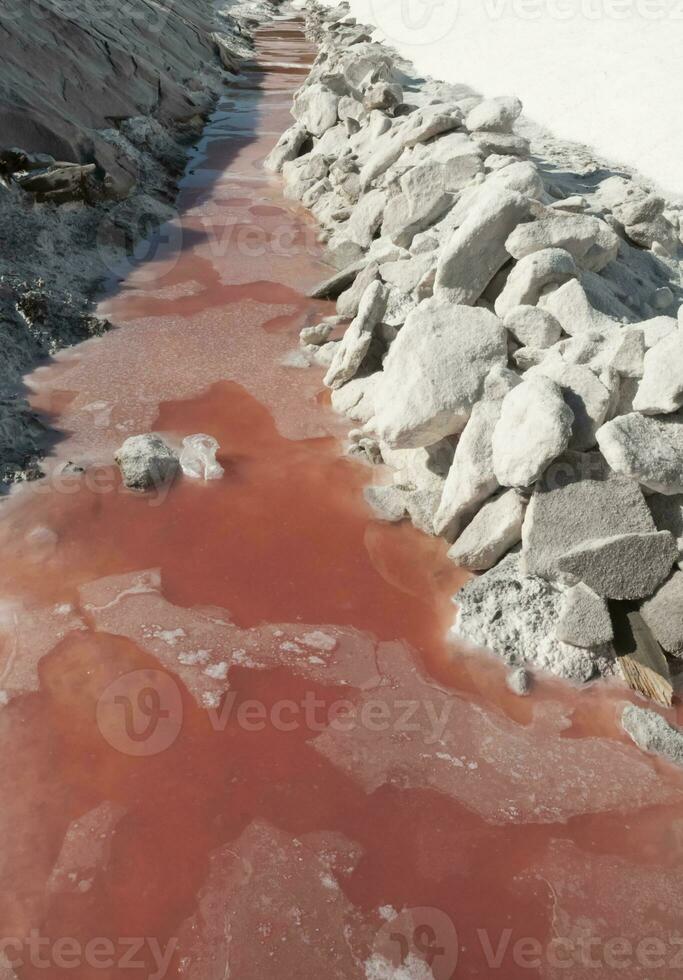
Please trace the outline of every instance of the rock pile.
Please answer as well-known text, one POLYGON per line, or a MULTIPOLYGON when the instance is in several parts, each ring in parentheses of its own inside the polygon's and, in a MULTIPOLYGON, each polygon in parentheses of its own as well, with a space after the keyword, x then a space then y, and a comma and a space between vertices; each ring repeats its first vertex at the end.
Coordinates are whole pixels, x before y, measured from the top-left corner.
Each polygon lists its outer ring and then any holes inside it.
POLYGON ((623 676, 639 675, 641 649, 621 650, 613 626, 615 615, 640 609, 639 634, 674 658, 683 656, 683 328, 675 316, 682 297, 678 214, 634 181, 599 167, 563 172, 531 154, 530 142, 516 131, 522 107, 514 97, 483 100, 465 87, 421 78, 394 51, 372 39, 343 6, 332 9, 307 5, 308 30, 319 44, 319 57, 293 105, 294 124, 281 138, 265 164, 282 175, 288 193, 313 211, 322 227, 333 275, 312 294, 337 300, 338 323, 351 320, 341 340, 330 340, 332 321, 303 331, 301 341, 311 359, 325 366, 334 408, 353 419, 352 451, 395 468, 392 485, 371 487, 367 498, 388 521, 409 517, 419 527, 449 540, 453 561, 480 572, 458 595, 457 636, 495 651, 518 669, 528 663, 580 681, 618 671, 622 653, 637 660, 623 676))

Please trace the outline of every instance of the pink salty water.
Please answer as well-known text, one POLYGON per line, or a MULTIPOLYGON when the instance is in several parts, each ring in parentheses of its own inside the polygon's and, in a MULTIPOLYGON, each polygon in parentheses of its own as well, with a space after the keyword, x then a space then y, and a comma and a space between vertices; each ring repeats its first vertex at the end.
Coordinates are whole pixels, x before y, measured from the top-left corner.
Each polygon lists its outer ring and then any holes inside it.
POLYGON ((487 654, 459 649, 445 639, 454 613, 450 597, 466 577, 447 560, 442 541, 373 519, 361 496, 374 471, 342 454, 342 426, 328 407, 319 369, 285 366, 301 329, 333 309, 304 295, 326 273, 312 221, 261 165, 288 118, 291 97, 315 55, 296 20, 259 30, 256 62, 226 94, 191 162, 178 204, 178 216, 102 308, 117 329, 58 358, 29 378, 34 401, 60 433, 46 481, 24 488, 3 505, 0 623, 0 977, 145 978, 328 980, 447 980, 451 977, 646 978, 679 976, 683 962, 683 779, 677 770, 640 752, 618 729, 624 690, 605 684, 583 689, 543 680, 526 700, 509 693, 502 664, 487 654), (218 439, 224 478, 207 484, 180 478, 170 490, 143 496, 123 491, 111 457, 126 436, 154 428, 176 441, 200 431, 218 439), (86 474, 59 475, 68 459, 89 463, 86 474))

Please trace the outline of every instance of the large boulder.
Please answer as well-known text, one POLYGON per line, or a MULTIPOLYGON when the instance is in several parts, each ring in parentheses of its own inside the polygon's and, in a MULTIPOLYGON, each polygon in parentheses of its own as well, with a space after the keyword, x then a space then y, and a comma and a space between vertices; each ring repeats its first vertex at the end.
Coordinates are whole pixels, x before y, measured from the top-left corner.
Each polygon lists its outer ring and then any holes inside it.
POLYGON ((634 410, 647 415, 653 415, 676 412, 683 407, 683 330, 678 330, 667 336, 645 353, 644 360, 644 373, 633 403, 634 410))
POLYGON ((295 98, 292 110, 292 116, 313 136, 320 137, 329 129, 336 125, 338 117, 339 96, 317 83, 302 88, 295 98))
POLYGON ((429 163, 408 171, 400 180, 401 192, 388 200, 383 216, 382 233, 398 246, 409 247, 415 235, 427 229, 446 213, 452 202, 452 195, 446 191, 443 169, 440 165, 429 163))
POLYGON ((548 377, 560 386, 564 400, 571 410, 574 418, 569 448, 581 451, 592 448, 596 442, 596 431, 605 422, 610 404, 610 394, 591 369, 583 365, 567 363, 560 358, 547 357, 539 365, 531 368, 526 374, 526 378, 541 376, 548 377))
POLYGON ((530 573, 553 579, 559 577, 558 558, 583 542, 621 534, 654 532, 655 526, 641 491, 631 479, 612 475, 599 453, 567 453, 549 467, 541 480, 537 483, 528 508, 523 529, 523 555, 525 568, 530 573))
POLYGON ((336 350, 332 363, 325 377, 326 386, 335 389, 340 387, 354 377, 368 352, 375 329, 380 322, 386 309, 387 295, 386 287, 376 280, 369 285, 360 302, 358 314, 349 326, 336 350))
POLYGON ((523 107, 521 101, 515 97, 504 96, 484 100, 470 110, 465 119, 465 125, 469 131, 482 130, 491 132, 510 133, 515 122, 520 115, 523 107))
POLYGON ((661 417, 645 416, 635 412, 618 417, 604 424, 596 433, 597 442, 603 455, 613 470, 636 480, 649 489, 668 495, 683 493, 683 412, 661 417))
POLYGON ((461 432, 472 412, 473 406, 481 398, 486 378, 493 367, 506 365, 507 359, 507 343, 505 330, 499 320, 487 310, 463 306, 453 306, 433 298, 423 302, 409 316, 390 348, 375 396, 376 413, 374 425, 380 438, 391 446, 404 448, 430 445, 445 436, 461 432))
POLYGON ((168 444, 157 433, 147 433, 127 438, 116 454, 115 460, 121 471, 123 482, 127 488, 142 491, 158 488, 172 481, 180 470, 179 457, 168 444))
POLYGON ((616 258, 619 246, 619 239, 615 232, 604 222, 592 216, 579 214, 564 214, 552 213, 548 208, 548 213, 536 221, 519 225, 510 235, 505 244, 507 251, 517 260, 538 251, 549 248, 559 248, 568 251, 580 266, 593 271, 599 271, 616 258))
POLYGON ((483 571, 492 568, 500 558, 520 541, 526 503, 523 497, 514 490, 509 490, 486 502, 458 538, 447 554, 456 564, 477 571, 483 571))
POLYGON ((567 448, 572 432, 573 414, 563 398, 561 389, 555 382, 543 376, 526 379, 506 395, 501 408, 501 416, 495 427, 493 435, 493 465, 495 475, 501 486, 524 487, 531 485, 540 477, 547 466, 567 448))
POLYGON ((521 305, 536 305, 542 292, 549 286, 565 284, 569 279, 577 277, 578 271, 573 257, 566 251, 562 249, 551 248, 536 252, 521 259, 512 270, 504 287, 495 303, 496 314, 503 317, 514 308, 521 305))
POLYGON ((557 559, 557 566, 560 572, 583 582, 599 595, 613 600, 636 600, 651 595, 669 574, 677 556, 677 550, 673 536, 667 531, 659 532, 622 534, 600 539, 593 539, 580 543, 557 559))
POLYGON ((520 194, 494 187, 487 197, 479 202, 480 206, 472 210, 454 233, 441 253, 437 268, 435 290, 446 289, 452 302, 469 305, 474 304, 480 297, 493 277, 510 258, 504 244, 510 232, 528 213, 528 203, 520 194))
POLYGON ((482 502, 492 495, 499 486, 493 470, 492 435, 499 417, 502 402, 484 400, 477 403, 459 439, 452 464, 445 482, 439 508, 435 517, 434 532, 451 540, 456 536, 464 522, 482 502))

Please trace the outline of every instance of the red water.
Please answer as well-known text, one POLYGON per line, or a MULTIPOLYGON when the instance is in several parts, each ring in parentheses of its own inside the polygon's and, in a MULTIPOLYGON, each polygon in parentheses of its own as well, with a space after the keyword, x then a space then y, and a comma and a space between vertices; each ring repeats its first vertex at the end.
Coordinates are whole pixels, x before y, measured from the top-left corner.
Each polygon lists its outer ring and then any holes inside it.
POLYGON ((183 977, 200 980, 504 977, 664 977, 680 975, 683 897, 683 778, 671 768, 643 755, 618 731, 617 716, 625 692, 606 684, 580 691, 545 680, 527 700, 510 695, 498 660, 447 644, 452 594, 463 580, 438 542, 407 527, 375 522, 362 500, 362 487, 376 474, 341 454, 342 425, 328 409, 319 370, 283 367, 302 327, 331 309, 305 298, 306 287, 325 275, 312 221, 260 167, 287 119, 292 96, 314 54, 294 21, 258 32, 258 64, 226 95, 194 157, 180 197, 177 218, 102 308, 119 329, 62 356, 30 378, 34 399, 60 433, 47 481, 21 489, 5 506, 0 531, 1 690, 0 935, 7 962, 0 977, 183 977), (203 431, 219 440, 225 477, 205 486, 184 478, 167 491, 142 497, 123 491, 111 458, 125 436, 152 428, 176 438, 203 431), (84 476, 59 476, 66 458, 90 463, 84 476))

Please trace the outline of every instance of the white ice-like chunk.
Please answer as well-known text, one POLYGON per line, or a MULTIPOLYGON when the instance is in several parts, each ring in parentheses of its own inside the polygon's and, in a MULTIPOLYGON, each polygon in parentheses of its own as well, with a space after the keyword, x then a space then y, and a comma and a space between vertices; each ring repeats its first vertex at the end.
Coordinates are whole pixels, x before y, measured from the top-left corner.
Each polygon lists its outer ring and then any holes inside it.
POLYGON ((211 436, 204 434, 195 434, 183 438, 183 447, 180 457, 180 463, 183 473, 190 478, 208 480, 219 479, 225 474, 223 469, 216 459, 216 454, 219 448, 218 442, 211 436))

